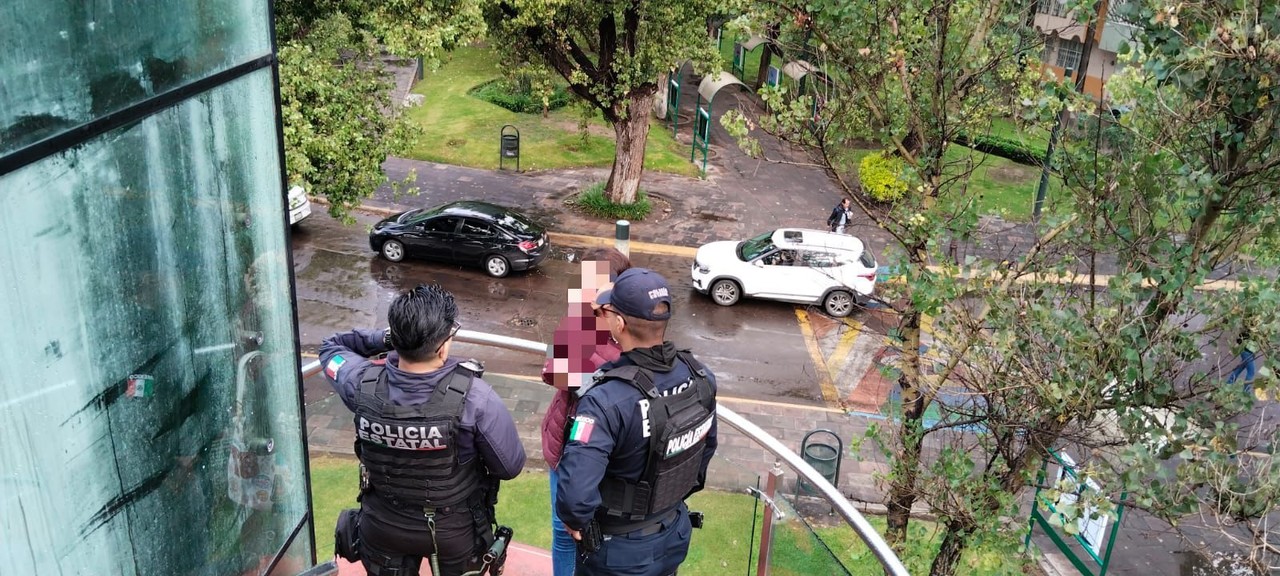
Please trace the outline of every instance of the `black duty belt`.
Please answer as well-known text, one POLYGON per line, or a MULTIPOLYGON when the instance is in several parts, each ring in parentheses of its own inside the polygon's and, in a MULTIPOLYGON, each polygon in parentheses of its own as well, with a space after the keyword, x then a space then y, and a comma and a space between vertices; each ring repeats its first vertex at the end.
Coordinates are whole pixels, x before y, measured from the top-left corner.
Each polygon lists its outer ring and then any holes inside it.
POLYGON ((636 538, 656 534, 673 524, 679 515, 679 506, 666 513, 656 517, 630 523, 606 525, 602 525, 602 533, 608 535, 619 535, 636 538))

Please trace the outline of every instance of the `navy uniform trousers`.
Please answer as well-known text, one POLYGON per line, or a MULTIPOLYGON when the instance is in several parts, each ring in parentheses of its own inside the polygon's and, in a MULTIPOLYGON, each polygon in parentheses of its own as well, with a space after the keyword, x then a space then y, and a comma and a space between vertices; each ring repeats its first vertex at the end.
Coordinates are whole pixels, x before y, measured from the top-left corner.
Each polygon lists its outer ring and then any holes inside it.
POLYGON ((682 502, 678 507, 676 517, 664 524, 655 532, 644 529, 625 534, 606 536, 602 546, 597 552, 586 557, 579 553, 575 573, 580 576, 673 576, 686 557, 690 545, 692 529, 686 505, 682 502))

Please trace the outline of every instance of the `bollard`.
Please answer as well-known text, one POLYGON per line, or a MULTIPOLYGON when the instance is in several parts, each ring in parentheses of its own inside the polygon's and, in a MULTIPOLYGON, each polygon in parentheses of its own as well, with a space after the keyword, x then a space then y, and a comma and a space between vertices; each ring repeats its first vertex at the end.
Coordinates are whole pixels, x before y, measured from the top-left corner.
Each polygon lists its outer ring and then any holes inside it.
POLYGON ((617 220, 615 224, 615 248, 623 254, 629 256, 629 241, 630 223, 626 220, 617 220))

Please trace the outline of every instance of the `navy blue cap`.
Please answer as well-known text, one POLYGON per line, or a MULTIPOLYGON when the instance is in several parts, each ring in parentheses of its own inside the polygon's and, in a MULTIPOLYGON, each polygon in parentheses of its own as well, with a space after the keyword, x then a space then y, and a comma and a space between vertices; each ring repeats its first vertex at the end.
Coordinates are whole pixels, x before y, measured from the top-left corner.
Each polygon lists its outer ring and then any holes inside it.
POLYGON ((643 268, 630 268, 620 274, 614 283, 612 289, 600 292, 595 302, 601 306, 610 305, 619 313, 626 316, 650 320, 668 320, 671 315, 671 300, 669 286, 664 277, 654 271, 643 268), (666 313, 656 314, 653 309, 660 303, 667 303, 666 313))

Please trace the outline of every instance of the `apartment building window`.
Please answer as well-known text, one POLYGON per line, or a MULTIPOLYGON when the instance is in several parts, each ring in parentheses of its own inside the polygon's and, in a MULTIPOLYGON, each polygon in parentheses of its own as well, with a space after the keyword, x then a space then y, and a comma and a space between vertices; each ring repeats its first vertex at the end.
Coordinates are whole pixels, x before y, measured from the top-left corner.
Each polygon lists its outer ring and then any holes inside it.
POLYGON ((1062 39, 1058 42, 1056 65, 1062 68, 1075 70, 1079 64, 1082 52, 1083 44, 1074 40, 1062 39))
POLYGON ((1054 55, 1057 42, 1057 36, 1048 35, 1044 37, 1044 43, 1041 58, 1042 62, 1051 62, 1054 55))
POLYGON ((1062 17, 1066 17, 1070 12, 1063 0, 1037 0, 1036 9, 1039 13, 1062 17))

